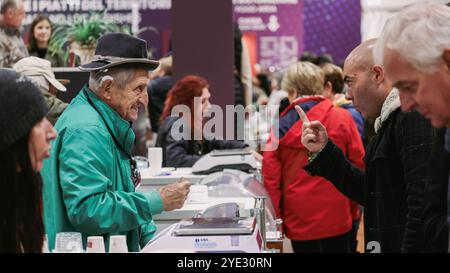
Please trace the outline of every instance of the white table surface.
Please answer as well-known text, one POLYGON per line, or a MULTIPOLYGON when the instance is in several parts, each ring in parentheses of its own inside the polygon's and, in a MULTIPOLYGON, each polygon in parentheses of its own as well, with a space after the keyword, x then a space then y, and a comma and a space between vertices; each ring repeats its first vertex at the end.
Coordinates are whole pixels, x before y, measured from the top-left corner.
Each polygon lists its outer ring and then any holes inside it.
POLYGON ((192 184, 197 184, 207 175, 196 175, 192 174, 192 168, 162 168, 161 172, 156 175, 152 175, 149 168, 144 169, 140 169, 141 175, 141 183, 136 190, 139 190, 139 187, 149 185, 165 185, 178 182, 182 178, 189 180, 192 184))
POLYGON ((184 218, 190 218, 194 216, 198 213, 209 207, 220 204, 232 202, 239 204, 240 210, 245 214, 249 216, 250 211, 254 209, 255 205, 255 199, 252 197, 208 197, 208 202, 200 204, 185 204, 182 208, 171 211, 160 213, 162 214, 154 215, 153 218, 155 221, 168 220, 180 220, 184 218))

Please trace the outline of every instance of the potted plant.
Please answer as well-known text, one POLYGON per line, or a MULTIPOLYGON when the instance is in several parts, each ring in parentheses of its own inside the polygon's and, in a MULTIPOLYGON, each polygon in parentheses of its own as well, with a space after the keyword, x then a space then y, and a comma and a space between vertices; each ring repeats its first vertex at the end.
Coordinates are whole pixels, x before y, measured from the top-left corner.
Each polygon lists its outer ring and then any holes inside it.
POLYGON ((111 32, 123 32, 122 27, 118 24, 106 18, 106 10, 100 13, 90 13, 89 16, 75 15, 73 23, 55 23, 53 32, 49 47, 54 53, 59 53, 67 59, 70 52, 72 52, 80 58, 81 65, 90 62, 94 54, 97 40, 106 33, 111 32))

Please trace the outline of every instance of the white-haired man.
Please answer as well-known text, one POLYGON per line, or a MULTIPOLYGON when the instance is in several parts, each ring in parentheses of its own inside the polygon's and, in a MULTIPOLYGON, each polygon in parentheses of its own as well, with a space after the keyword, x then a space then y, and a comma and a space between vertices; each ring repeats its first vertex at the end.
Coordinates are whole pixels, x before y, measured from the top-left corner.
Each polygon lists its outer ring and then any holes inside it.
POLYGON ((152 216, 161 212, 181 208, 189 192, 190 183, 186 181, 165 186, 156 191, 143 193, 134 191, 141 179, 131 155, 131 149, 136 137, 131 128, 131 123, 137 120, 139 107, 147 105, 148 99, 146 89, 148 81, 148 71, 156 68, 160 63, 147 59, 147 45, 145 41, 123 33, 108 33, 98 40, 95 56, 91 62, 80 67, 83 71, 90 71, 89 85, 85 85, 59 118, 55 127, 59 134, 53 143, 50 158, 44 164, 42 174, 44 181, 43 193, 44 221, 50 250, 54 248, 56 233, 70 231, 80 232, 85 246, 88 236, 103 236, 108 247, 110 235, 126 235, 129 252, 136 252, 152 238, 156 229, 152 216))
POLYGON ((403 111, 418 110, 422 115, 431 120, 433 126, 441 129, 436 138, 434 149, 430 161, 433 167, 432 172, 433 178, 426 187, 425 196, 424 229, 427 240, 435 251, 448 251, 448 209, 450 205, 448 194, 450 155, 450 28, 450 7, 435 3, 429 3, 420 5, 410 6, 389 20, 375 47, 374 58, 384 64, 388 76, 400 92, 401 106, 403 111))

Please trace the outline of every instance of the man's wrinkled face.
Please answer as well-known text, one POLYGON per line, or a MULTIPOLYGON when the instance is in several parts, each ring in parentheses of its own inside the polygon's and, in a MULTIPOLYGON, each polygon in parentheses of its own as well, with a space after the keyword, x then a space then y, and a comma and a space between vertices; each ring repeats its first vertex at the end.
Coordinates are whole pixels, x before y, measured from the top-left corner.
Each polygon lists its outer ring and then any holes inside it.
POLYGON ((108 103, 113 109, 117 111, 122 118, 128 121, 133 122, 137 120, 139 107, 146 107, 148 103, 147 85, 149 80, 149 76, 148 72, 144 69, 134 69, 134 75, 131 81, 122 89, 113 81, 110 92, 111 96, 108 103))
POLYGON ((436 72, 429 74, 424 73, 416 69, 404 59, 394 50, 386 49, 384 57, 384 61, 387 75, 392 81, 394 86, 399 90, 402 110, 409 111, 415 109, 432 122, 433 126, 438 128, 450 126, 450 73, 448 68, 443 61, 436 72))

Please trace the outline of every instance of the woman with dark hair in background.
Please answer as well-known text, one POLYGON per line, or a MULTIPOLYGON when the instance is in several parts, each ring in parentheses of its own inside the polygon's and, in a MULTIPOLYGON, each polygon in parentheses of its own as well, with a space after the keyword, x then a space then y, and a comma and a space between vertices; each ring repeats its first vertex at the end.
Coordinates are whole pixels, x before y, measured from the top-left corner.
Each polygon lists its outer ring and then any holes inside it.
POLYGON ((56 133, 53 127, 45 117, 47 111, 47 107, 38 89, 29 81, 15 72, 0 69, 0 189, 0 214, 2 218, 0 222, 0 252, 12 252, 39 253, 43 251, 44 233, 42 202, 42 181, 39 173, 42 168, 44 158, 49 157, 50 141, 56 137, 56 133))
POLYGON ((52 67, 64 67, 64 59, 55 52, 50 51, 49 47, 49 43, 53 32, 52 23, 47 15, 38 15, 33 21, 30 26, 27 46, 30 56, 35 56, 50 61, 52 67))
POLYGON ((204 114, 209 111, 210 107, 209 97, 210 98, 209 84, 204 78, 197 76, 191 75, 183 78, 178 82, 174 86, 169 92, 165 102, 165 106, 160 119, 160 124, 156 146, 163 148, 163 166, 168 167, 190 167, 205 154, 215 149, 224 149, 243 148, 247 146, 243 141, 208 139, 203 133, 204 114), (172 128, 181 117, 171 115, 172 110, 175 106, 188 107, 190 111, 190 117, 183 116, 183 130, 190 129, 190 134, 185 138, 178 140, 172 134, 172 128), (194 98, 199 98, 201 105, 195 105, 194 103, 194 98), (194 139, 194 136, 201 136, 201 140, 194 139))

